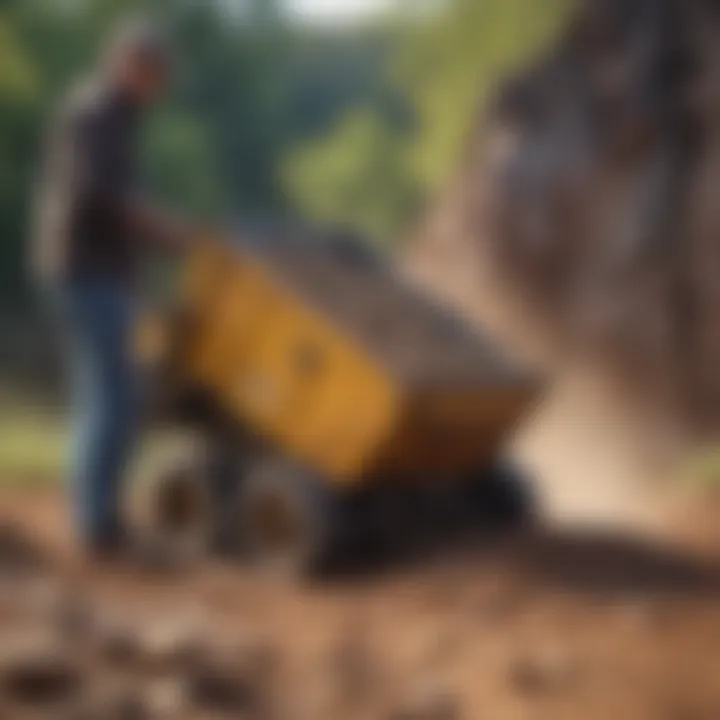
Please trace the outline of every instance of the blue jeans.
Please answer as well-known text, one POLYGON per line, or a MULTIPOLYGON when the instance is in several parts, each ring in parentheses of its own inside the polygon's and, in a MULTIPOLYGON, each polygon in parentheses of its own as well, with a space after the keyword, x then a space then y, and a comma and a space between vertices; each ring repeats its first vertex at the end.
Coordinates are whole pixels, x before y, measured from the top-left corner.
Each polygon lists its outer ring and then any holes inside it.
POLYGON ((75 523, 82 540, 90 546, 103 546, 116 542, 122 525, 120 515, 122 480, 135 430, 137 397, 136 370, 132 356, 133 297, 130 291, 119 283, 99 277, 65 282, 60 289, 59 301, 69 341, 69 356, 75 432, 71 471, 75 523))

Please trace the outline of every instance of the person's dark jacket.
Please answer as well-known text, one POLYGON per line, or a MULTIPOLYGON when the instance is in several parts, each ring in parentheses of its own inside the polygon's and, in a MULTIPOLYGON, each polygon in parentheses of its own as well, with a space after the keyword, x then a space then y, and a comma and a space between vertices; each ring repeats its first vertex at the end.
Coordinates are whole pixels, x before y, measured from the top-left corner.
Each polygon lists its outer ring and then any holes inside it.
POLYGON ((35 260, 41 277, 62 280, 82 278, 101 278, 131 282, 136 268, 137 241, 128 223, 128 209, 135 180, 138 109, 120 92, 99 81, 92 81, 73 92, 62 108, 51 129, 40 185, 35 260))

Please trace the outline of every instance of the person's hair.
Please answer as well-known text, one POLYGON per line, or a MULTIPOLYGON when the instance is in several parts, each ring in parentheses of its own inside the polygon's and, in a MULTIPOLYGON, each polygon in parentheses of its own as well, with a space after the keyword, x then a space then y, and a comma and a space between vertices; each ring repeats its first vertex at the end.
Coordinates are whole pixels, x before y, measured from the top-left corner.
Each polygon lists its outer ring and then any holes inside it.
POLYGON ((133 56, 149 66, 168 68, 171 64, 171 54, 169 41, 164 32, 149 20, 142 18, 133 17, 124 20, 117 24, 109 36, 106 47, 105 57, 107 62, 111 65, 128 56, 133 56))

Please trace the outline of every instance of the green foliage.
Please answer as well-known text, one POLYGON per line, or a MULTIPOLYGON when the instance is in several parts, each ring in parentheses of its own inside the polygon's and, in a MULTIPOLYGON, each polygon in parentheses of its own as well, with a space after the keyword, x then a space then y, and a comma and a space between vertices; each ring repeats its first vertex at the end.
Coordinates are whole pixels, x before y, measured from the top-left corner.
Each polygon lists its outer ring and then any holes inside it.
POLYGON ((197 217, 214 218, 227 212, 228 202, 220 174, 214 163, 214 148, 205 126, 193 116, 175 112, 163 114, 153 119, 147 130, 145 142, 146 181, 149 192, 197 217))
POLYGON ((336 224, 346 224, 371 236, 387 237, 399 232, 406 217, 412 212, 417 196, 409 161, 407 138, 397 129, 374 113, 367 111, 358 111, 348 115, 328 139, 305 146, 289 157, 285 172, 286 182, 297 203, 311 216, 321 221, 336 224))
POLYGON ((20 292, 21 285, 19 268, 22 264, 22 249, 18 240, 23 227, 22 217, 28 205, 28 197, 32 179, 31 170, 26 158, 32 154, 36 140, 33 123, 38 111, 42 88, 40 76, 28 49, 18 35, 6 13, 0 13, 0 280, 7 294, 16 294, 20 292))
POLYGON ((431 24, 419 27, 412 33, 400 55, 393 76, 399 88, 406 92, 415 111, 418 125, 415 165, 418 176, 430 192, 445 182, 454 167, 478 109, 486 102, 496 83, 543 49, 558 31, 570 7, 570 0, 454 0, 453 10, 431 24))
POLYGON ((39 92, 39 78, 38 73, 25 48, 20 41, 9 19, 0 13, 0 102, 5 111, 12 107, 25 106, 37 100, 39 92))
POLYGON ((321 220, 343 221, 385 235, 400 235, 413 221, 416 209, 445 183, 456 164, 478 108, 486 101, 495 83, 544 47, 561 26, 570 6, 570 0, 450 0, 446 11, 426 19, 416 18, 399 39, 397 52, 389 60, 384 72, 391 92, 413 116, 412 133, 408 127, 391 128, 375 103, 356 109, 351 117, 344 117, 337 129, 325 138, 297 152, 290 162, 289 182, 294 197, 304 211, 321 220))

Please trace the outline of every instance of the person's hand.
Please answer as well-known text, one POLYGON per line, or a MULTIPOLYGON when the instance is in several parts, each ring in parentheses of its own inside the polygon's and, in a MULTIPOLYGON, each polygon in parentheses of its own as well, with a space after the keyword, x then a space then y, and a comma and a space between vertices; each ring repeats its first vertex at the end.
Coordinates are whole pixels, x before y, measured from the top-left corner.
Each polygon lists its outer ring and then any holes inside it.
POLYGON ((191 224, 168 212, 156 206, 148 204, 142 201, 136 201, 131 209, 131 216, 133 224, 142 235, 146 236, 153 242, 175 252, 183 252, 190 248, 201 234, 191 224))
POLYGON ((174 216, 166 216, 163 220, 163 227, 159 228, 160 232, 159 236, 161 243, 176 251, 187 252, 198 241, 199 233, 193 225, 186 221, 174 216))

